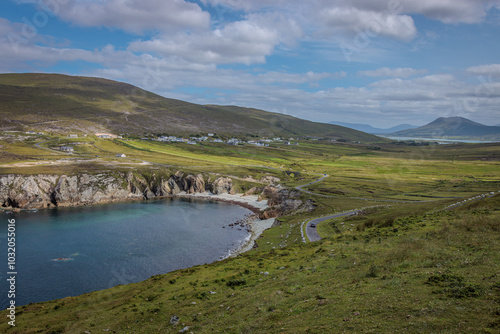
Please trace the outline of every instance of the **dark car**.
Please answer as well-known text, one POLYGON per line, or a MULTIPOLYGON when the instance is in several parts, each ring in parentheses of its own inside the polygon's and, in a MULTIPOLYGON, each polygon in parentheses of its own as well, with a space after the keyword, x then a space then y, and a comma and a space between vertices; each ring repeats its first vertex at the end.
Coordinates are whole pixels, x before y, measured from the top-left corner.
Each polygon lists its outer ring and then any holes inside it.
POLYGON ((316 226, 316 224, 312 223, 311 222, 310 227, 311 227, 315 228, 316 226))

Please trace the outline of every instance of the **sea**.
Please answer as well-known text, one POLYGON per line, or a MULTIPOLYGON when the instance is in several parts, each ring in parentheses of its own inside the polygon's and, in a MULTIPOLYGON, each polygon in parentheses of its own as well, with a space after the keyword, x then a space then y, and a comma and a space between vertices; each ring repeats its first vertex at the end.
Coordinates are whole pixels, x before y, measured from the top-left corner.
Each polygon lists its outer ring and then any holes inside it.
POLYGON ((66 297, 144 280, 152 276, 197 265, 214 262, 230 255, 250 236, 245 228, 228 226, 252 212, 246 208, 226 203, 180 198, 167 198, 159 200, 106 204, 84 207, 48 209, 10 214, 0 214, 0 244, 1 264, 0 307, 5 310, 13 298, 16 306, 66 297), (8 255, 8 232, 13 230, 8 225, 8 221, 14 219, 15 249, 14 267, 9 268, 8 255), (8 293, 11 287, 7 279, 15 272, 15 297, 8 293))
POLYGON ((398 137, 379 135, 379 136, 390 139, 394 140, 403 141, 425 141, 436 142, 442 144, 466 143, 491 143, 500 142, 497 140, 496 142, 495 140, 491 141, 474 140, 458 139, 446 139, 430 138, 408 137, 398 137))

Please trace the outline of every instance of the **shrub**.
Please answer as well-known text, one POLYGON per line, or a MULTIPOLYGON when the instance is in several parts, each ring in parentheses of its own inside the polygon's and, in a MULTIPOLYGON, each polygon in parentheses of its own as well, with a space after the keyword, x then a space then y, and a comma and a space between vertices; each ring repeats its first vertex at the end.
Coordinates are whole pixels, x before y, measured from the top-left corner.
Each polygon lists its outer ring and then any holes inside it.
POLYGON ((227 281, 226 285, 229 287, 233 287, 245 285, 247 284, 246 280, 242 279, 230 279, 232 280, 227 281))

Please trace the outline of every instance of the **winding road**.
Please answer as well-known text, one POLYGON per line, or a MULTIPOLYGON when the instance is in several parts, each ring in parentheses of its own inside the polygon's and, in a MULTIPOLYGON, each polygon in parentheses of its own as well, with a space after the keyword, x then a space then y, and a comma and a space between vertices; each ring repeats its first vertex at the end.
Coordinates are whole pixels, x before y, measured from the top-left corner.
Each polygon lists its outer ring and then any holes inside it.
POLYGON ((353 210, 355 211, 346 212, 318 218, 316 218, 306 223, 306 230, 305 228, 307 239, 311 242, 313 242, 318 241, 322 239, 320 235, 318 234, 317 229, 317 225, 322 222, 326 220, 347 216, 349 216, 355 214, 362 210, 353 210))

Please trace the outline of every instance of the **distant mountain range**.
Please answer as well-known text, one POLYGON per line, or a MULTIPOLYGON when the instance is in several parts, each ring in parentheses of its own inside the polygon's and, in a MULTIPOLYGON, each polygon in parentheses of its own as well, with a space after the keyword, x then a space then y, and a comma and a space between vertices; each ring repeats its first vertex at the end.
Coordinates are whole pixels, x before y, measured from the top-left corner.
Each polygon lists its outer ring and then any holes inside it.
POLYGON ((493 126, 489 126, 479 123, 470 120, 462 117, 441 117, 428 124, 419 127, 407 124, 403 124, 387 129, 376 128, 366 124, 361 124, 341 122, 334 121, 329 123, 376 135, 385 135, 397 137, 432 138, 447 138, 481 139, 485 140, 500 139, 500 125, 493 126))
POLYGON ((458 137, 478 138, 489 139, 496 139, 500 138, 500 126, 489 126, 472 121, 462 117, 441 117, 426 125, 417 128, 398 131, 389 134, 390 136, 407 137, 429 138, 458 137))
POLYGON ((403 124, 386 129, 379 128, 373 127, 370 125, 364 124, 350 123, 333 121, 328 123, 332 124, 350 128, 356 130, 364 132, 371 134, 386 134, 390 133, 404 130, 417 128, 417 126, 410 125, 406 124, 403 124))
POLYGON ((335 138, 339 140, 369 142, 380 142, 386 139, 337 125, 313 122, 282 114, 255 109, 232 106, 200 105, 163 97, 131 85, 106 79, 49 74, 25 73, 27 74, 0 74, 0 130, 31 130, 61 133, 84 133, 88 134, 101 133, 127 134, 141 136, 148 134, 160 134, 183 135, 211 133, 228 136, 264 136, 303 137, 307 136, 335 138))

